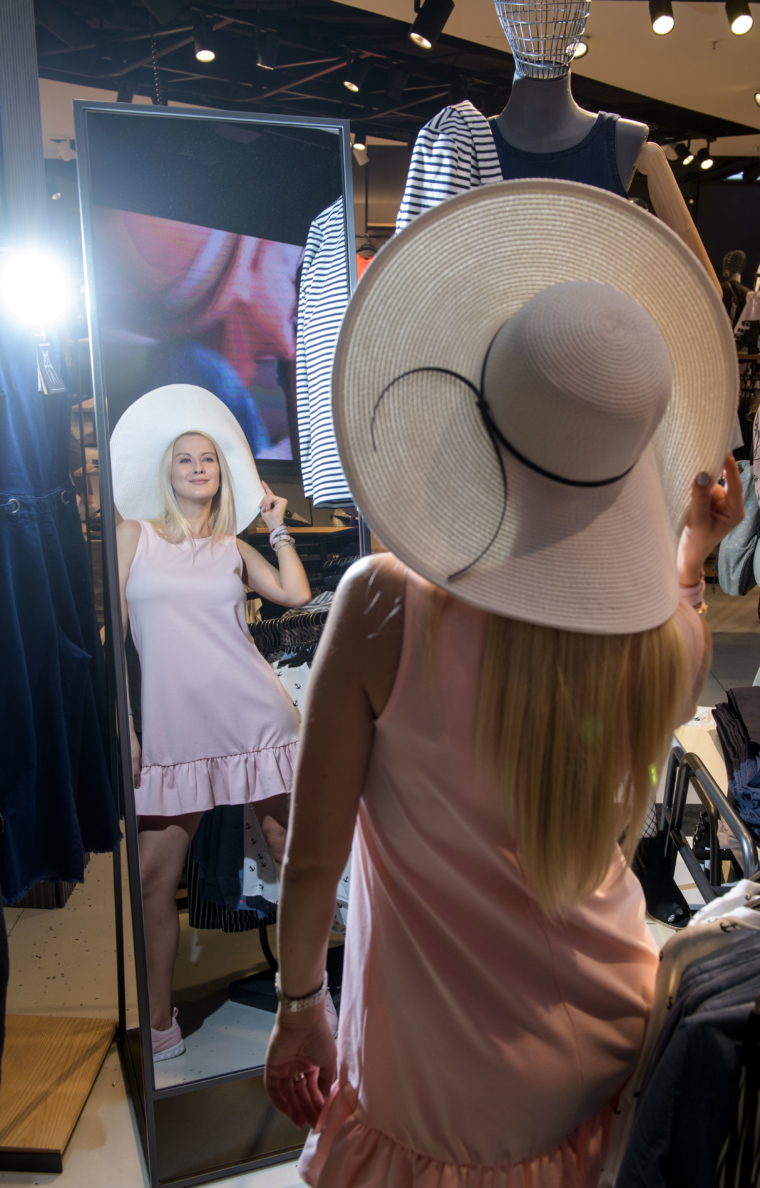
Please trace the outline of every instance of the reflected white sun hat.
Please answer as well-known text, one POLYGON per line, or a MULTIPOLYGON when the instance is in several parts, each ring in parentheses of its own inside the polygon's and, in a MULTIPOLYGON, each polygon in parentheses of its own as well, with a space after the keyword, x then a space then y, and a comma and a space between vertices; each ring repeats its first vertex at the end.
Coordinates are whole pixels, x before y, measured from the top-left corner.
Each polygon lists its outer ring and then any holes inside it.
POLYGON ((447 201, 417 218, 382 250, 352 297, 339 338, 333 373, 333 412, 342 465, 357 503, 377 537, 410 568, 466 603, 525 621, 592 634, 644 631, 668 620, 678 605, 675 547, 688 508, 692 481, 701 470, 717 478, 733 433, 738 396, 738 366, 731 327, 719 296, 701 263, 661 221, 616 195, 577 183, 531 179, 488 185, 447 201))
POLYGON ((142 396, 127 408, 117 423, 111 437, 111 461, 114 501, 122 519, 153 520, 161 517, 160 465, 167 449, 177 437, 192 431, 208 434, 220 447, 231 475, 236 515, 236 532, 240 533, 256 518, 264 492, 249 445, 241 426, 227 406, 211 392, 193 385, 171 384, 154 390, 142 396))

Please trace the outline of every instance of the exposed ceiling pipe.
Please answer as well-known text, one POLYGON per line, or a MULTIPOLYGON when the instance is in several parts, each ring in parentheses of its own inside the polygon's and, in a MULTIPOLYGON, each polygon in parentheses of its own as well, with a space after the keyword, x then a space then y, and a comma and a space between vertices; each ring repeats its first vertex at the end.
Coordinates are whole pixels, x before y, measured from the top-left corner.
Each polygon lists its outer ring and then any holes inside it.
MULTIPOLYGON (((90 78, 114 78, 121 77, 143 66, 152 64, 154 57, 152 52, 116 69, 106 72, 91 73, 90 78)), ((194 42, 192 31, 189 36, 182 37, 161 48, 156 48, 155 59, 162 57, 194 42)), ((216 31, 233 22, 231 18, 223 18, 213 22, 212 29, 216 31)))
POLYGON ((70 10, 56 0, 37 0, 34 13, 36 22, 55 36, 71 49, 80 49, 92 42, 93 33, 89 26, 70 10))
POLYGON ((343 60, 321 71, 309 75, 263 92, 254 97, 257 101, 261 101, 294 87, 298 87, 317 78, 327 75, 343 68, 347 65, 347 61, 343 60))

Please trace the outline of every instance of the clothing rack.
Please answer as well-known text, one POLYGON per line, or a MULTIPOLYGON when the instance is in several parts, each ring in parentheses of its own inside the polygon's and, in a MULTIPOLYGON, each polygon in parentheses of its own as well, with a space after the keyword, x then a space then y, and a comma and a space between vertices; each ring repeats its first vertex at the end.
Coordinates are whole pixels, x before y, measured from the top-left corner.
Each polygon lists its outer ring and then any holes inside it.
MULTIPOLYGON (((299 653, 305 649, 315 649, 321 636, 334 595, 332 591, 328 590, 318 595, 305 607, 287 611, 278 618, 262 620, 250 627, 252 637, 260 653, 271 663, 279 659, 284 653, 291 652, 299 653)), ((300 663, 306 662, 301 658, 300 663)))

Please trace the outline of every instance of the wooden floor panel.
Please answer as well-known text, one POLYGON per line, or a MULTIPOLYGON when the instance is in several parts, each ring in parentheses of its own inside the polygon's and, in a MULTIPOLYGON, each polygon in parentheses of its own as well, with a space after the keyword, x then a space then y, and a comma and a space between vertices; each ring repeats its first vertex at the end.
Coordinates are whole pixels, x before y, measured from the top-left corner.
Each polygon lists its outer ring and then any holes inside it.
POLYGON ((109 1019, 8 1015, 6 1019, 6 1037, 0 1089, 0 1161, 6 1169, 15 1155, 33 1159, 35 1154, 61 1157, 115 1035, 116 1024, 109 1019))

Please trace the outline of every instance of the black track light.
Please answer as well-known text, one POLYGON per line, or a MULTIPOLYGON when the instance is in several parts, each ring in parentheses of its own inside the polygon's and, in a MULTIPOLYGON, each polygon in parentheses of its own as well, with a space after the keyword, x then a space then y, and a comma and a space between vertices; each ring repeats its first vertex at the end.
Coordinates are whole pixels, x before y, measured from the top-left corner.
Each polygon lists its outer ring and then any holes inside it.
POLYGON ((746 167, 745 168, 742 173, 742 180, 746 183, 756 183, 760 178, 760 160, 746 167))
POLYGON ((388 72, 385 94, 391 100, 398 101, 401 99, 409 78, 409 74, 401 69, 395 67, 391 67, 388 72))
POLYGON ((660 36, 665 35, 673 29, 674 25, 674 21, 673 10, 671 0, 649 0, 649 5, 650 17, 653 31, 660 36))
POLYGON ((688 157, 693 161, 693 156, 691 155, 690 150, 685 143, 682 142, 674 145, 674 150, 679 164, 683 165, 688 157))
POLYGON ((268 70, 274 70, 277 62, 280 44, 280 38, 275 32, 267 32, 259 35, 256 61, 257 67, 268 70))
POLYGON ((358 151, 363 152, 367 150, 367 136, 366 129, 362 126, 356 126, 354 133, 354 137, 353 148, 358 151))
POLYGON ((699 150, 696 156, 696 160, 701 170, 706 171, 712 168, 714 164, 714 162, 709 149, 709 145, 708 145, 699 150))
POLYGON ((725 7, 728 20, 733 34, 740 36, 744 35, 752 28, 753 20, 749 6, 748 0, 727 0, 725 7))
POLYGON ((436 43, 455 7, 454 0, 425 0, 417 11, 416 19, 409 30, 408 36, 415 44, 424 49, 429 50, 436 43))
POLYGON ((209 23, 205 15, 199 15, 193 26, 195 55, 197 60, 205 63, 213 61, 216 55, 212 43, 212 33, 209 27, 209 23))
POLYGON ((692 150, 690 141, 689 143, 686 154, 681 162, 682 165, 687 166, 691 165, 695 159, 695 155, 692 150))
POLYGON ((366 79, 371 63, 367 60, 359 58, 354 58, 349 64, 348 69, 342 84, 353 93, 358 93, 361 89, 366 79))

